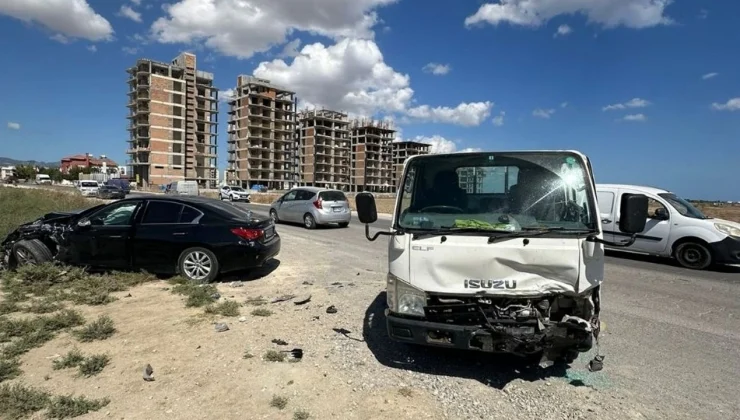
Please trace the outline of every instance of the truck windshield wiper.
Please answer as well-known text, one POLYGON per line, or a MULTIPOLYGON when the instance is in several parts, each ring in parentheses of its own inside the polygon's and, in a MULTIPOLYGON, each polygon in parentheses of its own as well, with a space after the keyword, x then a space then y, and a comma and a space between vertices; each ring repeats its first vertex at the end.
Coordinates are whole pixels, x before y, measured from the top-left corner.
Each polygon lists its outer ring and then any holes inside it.
POLYGON ((424 237, 451 234, 468 234, 489 235, 488 243, 491 243, 499 239, 540 236, 552 232, 575 233, 592 233, 588 230, 572 229, 567 229, 563 227, 524 227, 518 231, 512 231, 500 229, 494 229, 466 227, 456 227, 444 226, 438 229, 419 232, 415 232, 412 239, 419 239, 424 237))
POLYGON ((494 229, 477 228, 467 227, 451 227, 443 226, 442 228, 414 232, 412 239, 419 239, 424 237, 451 234, 477 234, 506 233, 511 233, 510 231, 494 229))

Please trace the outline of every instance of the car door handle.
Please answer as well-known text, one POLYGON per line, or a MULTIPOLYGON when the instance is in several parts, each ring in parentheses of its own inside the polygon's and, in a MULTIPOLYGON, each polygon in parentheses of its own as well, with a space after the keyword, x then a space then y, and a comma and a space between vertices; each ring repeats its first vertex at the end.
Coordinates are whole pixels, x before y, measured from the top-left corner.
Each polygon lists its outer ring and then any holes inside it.
POLYGON ((613 221, 607 218, 605 218, 600 221, 603 223, 610 223, 613 221))
POLYGON ((117 239, 122 238, 122 235, 109 235, 108 238, 117 239))
POLYGON ((171 235, 176 236, 183 236, 188 234, 185 232, 176 232, 171 235))

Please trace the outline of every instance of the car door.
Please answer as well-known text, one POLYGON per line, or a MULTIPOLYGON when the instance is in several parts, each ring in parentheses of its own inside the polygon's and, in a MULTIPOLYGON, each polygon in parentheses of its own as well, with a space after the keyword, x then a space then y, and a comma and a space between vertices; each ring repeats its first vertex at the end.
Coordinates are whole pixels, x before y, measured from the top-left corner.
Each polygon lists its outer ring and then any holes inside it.
POLYGON ((306 190, 300 190, 296 196, 296 200, 293 207, 297 222, 303 222, 303 217, 305 214, 310 212, 309 206, 312 206, 311 200, 315 197, 316 193, 312 191, 306 190))
POLYGON ((601 222, 604 240, 609 241, 615 241, 615 233, 616 228, 615 221, 616 219, 615 214, 615 208, 617 191, 610 189, 597 189, 597 200, 601 222))
POLYGON ((130 267, 131 255, 131 237, 134 219, 142 204, 142 200, 127 200, 114 203, 103 208, 81 220, 69 237, 71 247, 70 251, 72 260, 76 264, 109 269, 124 269, 130 267))
POLYGON ((278 218, 281 220, 291 222, 296 222, 295 212, 290 210, 295 203, 296 196, 299 190, 292 190, 287 193, 278 201, 277 206, 278 218))
MULTIPOLYGON (((671 225, 671 218, 667 203, 661 198, 655 195, 627 188, 619 188, 619 202, 616 208, 619 208, 623 195, 627 193, 632 194, 642 194, 647 196, 649 204, 646 224, 645 228, 636 238, 635 243, 625 249, 643 253, 656 254, 662 254, 667 249, 671 225)), ((617 217, 616 224, 616 229, 617 241, 621 238, 628 239, 630 235, 619 231, 618 226, 619 221, 617 217)))
POLYGON ((197 240, 199 226, 198 222, 203 215, 201 211, 189 205, 174 201, 157 199, 148 201, 141 217, 134 230, 133 239, 133 265, 138 269, 143 269, 153 272, 169 273, 174 272, 181 252, 197 240))

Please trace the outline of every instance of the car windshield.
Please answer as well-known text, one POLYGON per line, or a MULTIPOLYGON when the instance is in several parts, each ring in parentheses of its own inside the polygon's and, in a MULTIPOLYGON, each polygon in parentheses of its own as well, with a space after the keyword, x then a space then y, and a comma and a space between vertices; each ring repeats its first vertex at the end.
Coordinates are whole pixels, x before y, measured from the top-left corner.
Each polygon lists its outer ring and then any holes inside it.
POLYGON ((708 219, 711 217, 704 215, 701 211, 686 200, 679 197, 672 193, 660 193, 659 196, 665 200, 677 211, 683 216, 692 218, 701 219, 708 219))
POLYGON ((420 230, 454 229, 459 228, 471 230, 512 231, 549 228, 564 231, 596 230, 594 211, 596 202, 590 180, 589 170, 581 155, 565 152, 511 152, 507 153, 463 153, 451 155, 428 155, 414 158, 409 163, 404 177, 396 223, 401 228, 420 230))

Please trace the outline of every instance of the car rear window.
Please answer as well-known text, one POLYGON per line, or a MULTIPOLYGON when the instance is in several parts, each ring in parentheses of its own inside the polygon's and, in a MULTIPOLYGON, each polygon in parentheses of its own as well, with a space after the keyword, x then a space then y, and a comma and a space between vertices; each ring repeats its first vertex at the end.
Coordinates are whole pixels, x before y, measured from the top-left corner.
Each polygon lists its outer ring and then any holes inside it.
POLYGON ((343 192, 339 191, 323 191, 319 193, 319 197, 324 201, 347 201, 347 199, 343 192))
POLYGON ((83 187, 98 187, 98 183, 96 182, 82 182, 79 184, 83 187))
POLYGON ((240 220, 250 219, 252 215, 251 211, 228 202, 214 200, 204 205, 206 206, 222 217, 231 219, 240 220))

